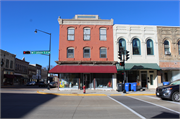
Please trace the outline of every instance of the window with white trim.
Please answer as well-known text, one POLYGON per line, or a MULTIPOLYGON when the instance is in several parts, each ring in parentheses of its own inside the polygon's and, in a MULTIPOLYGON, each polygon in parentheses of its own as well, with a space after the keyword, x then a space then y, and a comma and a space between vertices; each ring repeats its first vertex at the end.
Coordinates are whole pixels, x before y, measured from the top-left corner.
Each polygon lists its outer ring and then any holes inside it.
POLYGON ((106 40, 106 28, 100 28, 100 40, 106 40))
POLYGON ((68 48, 67 49, 67 58, 74 58, 74 48, 72 47, 68 48))
POLYGON ((100 50, 100 58, 107 58, 107 48, 103 47, 101 47, 100 50))
POLYGON ((119 50, 126 50, 126 43, 125 39, 121 38, 119 41, 119 50))
POLYGON ((75 29, 73 28, 68 28, 68 40, 74 40, 74 35, 75 29))
POLYGON ((132 42, 133 50, 133 55, 141 55, 140 42, 141 41, 137 38, 135 38, 135 40, 134 38, 132 42))
POLYGON ((90 28, 84 28, 84 40, 90 40, 90 28))
POLYGON ((153 46, 153 41, 150 39, 148 39, 147 42, 147 55, 154 55, 153 46))
POLYGON ((85 47, 83 50, 83 58, 90 58, 90 48, 89 47, 85 47))
POLYGON ((171 54, 170 51, 169 41, 165 40, 164 43, 164 49, 165 55, 170 55, 171 54))

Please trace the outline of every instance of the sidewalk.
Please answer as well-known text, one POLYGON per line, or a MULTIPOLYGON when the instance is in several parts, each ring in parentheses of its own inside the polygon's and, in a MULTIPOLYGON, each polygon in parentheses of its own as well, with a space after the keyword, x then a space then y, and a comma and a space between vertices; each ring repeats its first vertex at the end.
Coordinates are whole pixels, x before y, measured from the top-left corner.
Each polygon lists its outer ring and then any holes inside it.
POLYGON ((135 96, 150 95, 155 95, 155 89, 151 89, 149 90, 150 89, 143 91, 130 91, 125 93, 112 90, 95 90, 87 89, 85 94, 83 94, 83 90, 73 89, 75 90, 66 89, 68 90, 59 90, 56 88, 51 88, 50 90, 46 89, 41 91, 37 91, 37 93, 42 94, 50 94, 54 95, 69 96, 135 96))

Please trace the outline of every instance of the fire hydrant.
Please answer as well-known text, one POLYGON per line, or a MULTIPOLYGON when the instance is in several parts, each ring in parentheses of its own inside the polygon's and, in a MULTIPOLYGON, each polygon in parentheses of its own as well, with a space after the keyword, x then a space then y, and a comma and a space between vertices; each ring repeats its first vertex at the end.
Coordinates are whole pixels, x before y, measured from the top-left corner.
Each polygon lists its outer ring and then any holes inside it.
POLYGON ((86 86, 84 84, 83 88, 83 92, 85 95, 86 91, 86 86))

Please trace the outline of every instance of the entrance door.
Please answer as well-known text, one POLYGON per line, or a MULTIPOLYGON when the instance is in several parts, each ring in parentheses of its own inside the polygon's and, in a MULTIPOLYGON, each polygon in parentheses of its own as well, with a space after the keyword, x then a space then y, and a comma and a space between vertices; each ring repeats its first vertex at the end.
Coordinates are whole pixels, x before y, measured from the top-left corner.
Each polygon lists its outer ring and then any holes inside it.
POLYGON ((85 85, 87 89, 88 88, 92 88, 92 84, 93 84, 91 80, 91 75, 89 74, 83 74, 83 85, 85 85))
POLYGON ((141 73, 141 84, 142 88, 147 88, 147 73, 141 73))

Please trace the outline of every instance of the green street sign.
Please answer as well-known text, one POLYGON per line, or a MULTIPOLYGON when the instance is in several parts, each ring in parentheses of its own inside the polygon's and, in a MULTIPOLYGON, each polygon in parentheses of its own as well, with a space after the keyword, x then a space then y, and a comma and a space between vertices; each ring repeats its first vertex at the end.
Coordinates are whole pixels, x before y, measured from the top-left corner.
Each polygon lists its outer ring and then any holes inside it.
POLYGON ((50 54, 50 51, 31 51, 31 54, 50 54))

